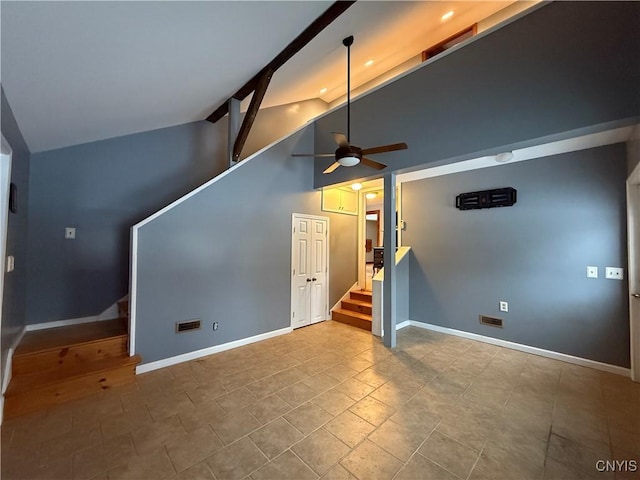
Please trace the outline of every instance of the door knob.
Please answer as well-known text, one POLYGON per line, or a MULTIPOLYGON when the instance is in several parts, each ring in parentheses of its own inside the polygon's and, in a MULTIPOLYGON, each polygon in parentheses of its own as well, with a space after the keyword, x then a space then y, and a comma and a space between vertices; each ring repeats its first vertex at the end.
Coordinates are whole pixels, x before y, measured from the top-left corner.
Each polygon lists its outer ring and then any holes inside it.
POLYGON ((317 278, 313 277, 315 278, 312 278, 312 281, 315 281, 313 282, 317 281, 317 278))
POLYGON ((312 280, 309 278, 306 279, 307 282, 311 282, 312 280))
POLYGON ((636 298, 640 299, 640 294, 636 293, 630 295, 633 296, 635 298, 636 298))

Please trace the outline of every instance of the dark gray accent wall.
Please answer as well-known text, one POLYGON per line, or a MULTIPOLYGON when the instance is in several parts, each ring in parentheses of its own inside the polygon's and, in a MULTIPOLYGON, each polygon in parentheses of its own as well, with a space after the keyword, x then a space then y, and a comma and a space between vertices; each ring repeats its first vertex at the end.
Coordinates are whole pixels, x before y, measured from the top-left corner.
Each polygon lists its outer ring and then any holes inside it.
POLYGON ((226 130, 225 121, 215 125, 204 121, 34 154, 31 161, 29 226, 32 234, 29 246, 29 290, 27 320, 28 324, 97 315, 127 293, 129 286, 129 250, 131 226, 215 176, 225 168, 226 130), (64 237, 65 227, 76 227, 76 239, 67 241, 64 237))
MULTIPOLYGON (((546 140, 574 137, 579 132, 584 133, 637 122, 640 115, 640 2, 552 2, 507 25, 473 41, 460 49, 448 52, 416 71, 352 103, 351 141, 357 145, 365 147, 405 141, 410 150, 377 155, 375 159, 388 164, 393 170, 406 171, 425 164, 443 164, 527 146, 546 140)), ((331 160, 316 159, 314 175, 316 187, 381 174, 362 166, 339 169, 331 175, 321 175, 331 160)), ((346 116, 343 108, 318 120, 316 131, 316 152, 333 152, 332 131, 345 131, 346 116)))
POLYGON ((497 338, 629 368, 629 322, 627 281, 607 280, 604 276, 605 266, 627 267, 625 179, 627 168, 626 149, 624 143, 604 147, 411 182, 403 184, 402 213, 407 226, 402 241, 412 247, 410 271, 410 319, 497 338), (454 208, 456 194, 509 186, 517 189, 518 201, 513 207, 463 211, 454 208), (479 325, 479 313, 504 318, 504 329, 479 325), (599 267, 599 279, 586 279, 586 265, 599 267), (499 301, 509 301, 509 313, 499 312, 499 301))
MULTIPOLYGON (((25 313, 27 294, 27 279, 28 205, 30 153, 20 131, 3 90, 1 90, 1 126, 2 134, 10 145, 12 150, 11 182, 16 183, 18 194, 18 213, 9 213, 8 224, 6 254, 15 256, 15 270, 10 273, 0 273, 4 275, 4 284, 2 314, 1 341, 2 349, 0 356, 2 365, 6 362, 8 350, 25 324, 25 313)), ((1 367, 0 372, 0 386, 5 369, 1 367)))
POLYGON ((313 129, 309 128, 279 143, 139 229, 138 250, 138 289, 136 313, 136 350, 146 363, 280 329, 290 327, 292 213, 302 213, 328 216, 330 221, 330 307, 356 282, 357 217, 321 212, 321 192, 312 190, 312 162, 304 158, 291 158, 290 153, 313 149, 313 129), (175 334, 175 321, 200 318, 204 326, 200 331, 175 334), (219 331, 213 331, 212 322, 219 322, 219 331))

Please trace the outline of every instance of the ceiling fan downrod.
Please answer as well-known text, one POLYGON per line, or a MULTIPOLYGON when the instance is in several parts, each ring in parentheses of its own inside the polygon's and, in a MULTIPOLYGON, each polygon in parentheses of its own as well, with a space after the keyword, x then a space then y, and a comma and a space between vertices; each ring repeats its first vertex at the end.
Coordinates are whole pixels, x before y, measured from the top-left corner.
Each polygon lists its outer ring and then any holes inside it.
POLYGON ((346 137, 348 142, 350 142, 350 90, 351 92, 350 83, 350 48, 354 41, 354 37, 352 35, 343 39, 343 44, 347 49, 347 133, 346 137))

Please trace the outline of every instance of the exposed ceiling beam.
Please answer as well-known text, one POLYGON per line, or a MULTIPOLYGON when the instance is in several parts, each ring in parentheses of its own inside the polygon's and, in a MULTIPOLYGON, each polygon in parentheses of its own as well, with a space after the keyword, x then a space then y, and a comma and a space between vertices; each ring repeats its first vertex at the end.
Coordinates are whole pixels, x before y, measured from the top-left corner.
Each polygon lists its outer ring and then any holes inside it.
POLYGON ((247 139, 250 130, 252 126, 273 74, 273 70, 268 69, 259 80, 253 95, 248 109, 245 115, 233 147, 233 160, 238 162, 242 150, 247 139))
MULTIPOLYGON (((272 74, 305 46, 325 28, 337 18, 352 5, 354 4, 356 0, 348 1, 337 1, 331 5, 328 9, 315 20, 268 64, 250 80, 237 91, 232 97, 239 100, 244 100, 250 93, 255 91, 267 72, 271 70, 272 74)), ((224 116, 228 113, 228 99, 205 119, 214 123, 224 116)))

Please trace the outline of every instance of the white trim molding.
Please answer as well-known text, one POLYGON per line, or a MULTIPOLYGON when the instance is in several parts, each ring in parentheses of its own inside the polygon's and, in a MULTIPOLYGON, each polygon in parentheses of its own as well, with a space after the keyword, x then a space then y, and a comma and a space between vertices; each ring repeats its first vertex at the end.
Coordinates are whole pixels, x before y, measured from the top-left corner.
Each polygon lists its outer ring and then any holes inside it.
POLYGON ((411 326, 478 341, 523 352, 590 368, 628 377, 630 376, 630 369, 570 355, 504 340, 494 338, 468 332, 416 321, 409 320, 397 325, 397 329, 411 326))
POLYGON ((197 359, 206 356, 243 346, 285 334, 291 333, 293 330, 290 326, 282 329, 272 331, 219 345, 214 346, 179 355, 156 361, 140 365, 136 367, 136 374, 140 374, 197 359))
POLYGON ((78 318, 61 320, 28 325, 25 328, 27 332, 60 327, 94 322, 108 319, 103 319, 99 320, 97 316, 87 316, 78 318))

